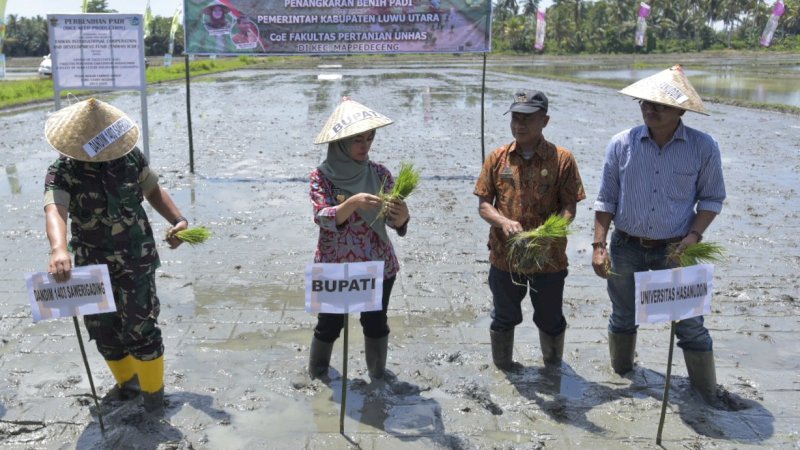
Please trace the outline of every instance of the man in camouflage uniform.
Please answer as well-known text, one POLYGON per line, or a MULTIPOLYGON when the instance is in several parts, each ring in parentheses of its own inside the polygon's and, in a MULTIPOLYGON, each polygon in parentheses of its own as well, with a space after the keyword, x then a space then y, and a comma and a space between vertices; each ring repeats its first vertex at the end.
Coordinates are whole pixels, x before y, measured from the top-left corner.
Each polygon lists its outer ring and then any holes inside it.
POLYGON ((84 322, 89 335, 106 361, 117 382, 116 390, 121 400, 137 397, 141 390, 145 409, 156 414, 163 413, 163 342, 157 322, 160 307, 155 284, 155 271, 160 265, 153 232, 141 202, 146 198, 156 211, 174 225, 167 231, 167 241, 172 249, 182 244, 174 234, 188 226, 169 194, 158 185, 158 176, 150 169, 142 152, 135 146, 140 134, 137 125, 121 111, 104 102, 89 99, 58 111, 47 122, 45 132, 48 142, 62 155, 49 167, 45 183, 45 201, 46 229, 51 248, 51 254, 48 270, 58 282, 69 280, 72 266, 69 251, 74 253, 75 265, 107 264, 110 275, 117 312, 84 316, 84 322), (71 239, 67 242, 66 234, 67 214, 71 220, 71 239))

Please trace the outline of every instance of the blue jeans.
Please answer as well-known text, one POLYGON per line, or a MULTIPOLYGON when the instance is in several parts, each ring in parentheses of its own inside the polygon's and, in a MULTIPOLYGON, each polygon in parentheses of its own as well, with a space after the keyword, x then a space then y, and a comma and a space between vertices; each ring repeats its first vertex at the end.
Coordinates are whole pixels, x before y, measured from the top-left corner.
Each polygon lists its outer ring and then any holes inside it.
POLYGON ((563 291, 568 270, 552 273, 545 273, 526 275, 509 273, 491 266, 489 274, 489 284, 493 298, 493 305, 491 330, 501 332, 510 331, 523 320, 521 308, 521 303, 526 294, 530 293, 531 302, 534 310, 533 319, 534 324, 542 331, 552 336, 560 335, 566 328, 567 324, 562 312, 563 298, 563 291))
MULTIPOLYGON (((677 267, 667 256, 667 246, 645 247, 636 242, 622 237, 616 231, 612 234, 610 252, 613 276, 609 277, 607 281, 607 289, 612 305, 612 313, 609 319, 608 331, 618 334, 634 334, 637 330, 635 323, 635 288, 634 273, 649 270, 661 270, 677 267)), ((678 341, 678 346, 685 350, 694 351, 711 351, 713 342, 708 331, 705 327, 703 317, 699 316, 693 318, 681 320, 676 324, 676 334, 678 341)))

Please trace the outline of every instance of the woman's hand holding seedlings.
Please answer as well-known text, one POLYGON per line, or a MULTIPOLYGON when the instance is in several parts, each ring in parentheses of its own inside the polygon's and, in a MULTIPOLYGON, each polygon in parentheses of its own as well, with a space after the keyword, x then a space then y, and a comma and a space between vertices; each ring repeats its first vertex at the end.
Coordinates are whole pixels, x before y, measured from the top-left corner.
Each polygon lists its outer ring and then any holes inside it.
POLYGON ((405 224, 409 218, 409 213, 407 205, 405 201, 398 198, 396 198, 387 202, 385 206, 386 216, 394 227, 398 228, 405 224))

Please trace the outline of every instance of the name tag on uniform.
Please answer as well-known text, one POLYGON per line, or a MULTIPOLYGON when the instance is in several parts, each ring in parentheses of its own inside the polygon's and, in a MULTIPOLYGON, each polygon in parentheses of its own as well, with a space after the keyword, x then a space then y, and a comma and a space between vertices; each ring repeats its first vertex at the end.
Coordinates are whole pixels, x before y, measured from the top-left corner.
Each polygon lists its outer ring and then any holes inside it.
POLYGON ((510 166, 506 165, 500 175, 501 180, 502 179, 509 180, 513 180, 514 176, 513 170, 512 170, 510 166))

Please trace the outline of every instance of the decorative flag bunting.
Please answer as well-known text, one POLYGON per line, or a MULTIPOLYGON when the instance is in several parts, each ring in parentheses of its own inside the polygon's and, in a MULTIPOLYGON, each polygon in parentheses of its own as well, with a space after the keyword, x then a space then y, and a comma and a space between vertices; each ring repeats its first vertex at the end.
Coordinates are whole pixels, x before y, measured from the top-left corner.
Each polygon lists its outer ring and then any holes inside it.
POLYGON ((535 43, 534 48, 539 51, 543 50, 544 46, 545 33, 546 29, 546 18, 545 10, 537 10, 535 43))
POLYGON ((650 11, 650 6, 643 2, 640 3, 640 7, 637 20, 637 24, 635 38, 635 45, 639 47, 644 47, 645 45, 647 23, 646 19, 649 15, 650 11))
POLYGON ((784 5, 781 1, 777 1, 774 6, 770 17, 764 29, 760 40, 760 44, 765 47, 769 47, 775 31, 781 17, 785 11, 784 5))

